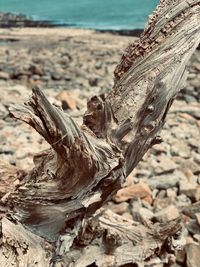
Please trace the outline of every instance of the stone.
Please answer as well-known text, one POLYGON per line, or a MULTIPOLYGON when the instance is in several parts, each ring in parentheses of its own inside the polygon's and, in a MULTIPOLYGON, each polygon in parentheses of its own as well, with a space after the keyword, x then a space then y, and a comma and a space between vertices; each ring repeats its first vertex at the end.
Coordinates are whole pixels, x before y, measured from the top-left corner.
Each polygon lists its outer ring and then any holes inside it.
POLYGON ((176 169, 177 165, 173 160, 165 155, 161 155, 158 157, 156 157, 156 160, 152 162, 152 166, 154 169, 155 174, 161 174, 167 172, 172 172, 176 169))
POLYGON ((8 115, 8 111, 3 104, 0 103, 0 119, 6 118, 4 117, 8 115))
POLYGON ((45 75, 41 77, 41 80, 45 82, 47 82, 51 80, 51 76, 49 75, 45 75))
POLYGON ((30 77, 34 80, 40 80, 40 76, 36 74, 35 74, 30 77))
POLYGON ((154 214, 154 219, 159 222, 163 222, 163 223, 176 219, 180 216, 179 211, 174 205, 171 205, 159 211, 154 214))
POLYGON ((186 142, 185 141, 175 140, 176 141, 172 143, 171 150, 171 155, 174 156, 179 156, 183 158, 189 158, 190 156, 190 148, 186 142))
POLYGON ((146 208, 142 207, 141 207, 137 209, 133 208, 132 210, 133 218, 135 218, 139 215, 138 214, 143 218, 141 219, 147 220, 151 220, 153 218, 154 214, 152 211, 146 208))
POLYGON ((73 110, 76 109, 76 102, 71 96, 69 92, 65 91, 61 91, 56 97, 56 99, 60 101, 62 104, 63 111, 64 110, 69 109, 73 110))
POLYGON ((186 102, 189 103, 196 102, 197 100, 194 96, 188 95, 186 94, 184 97, 186 102))
POLYGON ((199 267, 200 265, 200 246, 195 244, 188 244, 185 246, 186 258, 186 266, 189 267, 199 267))
POLYGON ((39 65, 32 65, 29 67, 29 71, 33 74, 31 75, 35 75, 42 76, 44 73, 41 66, 39 65))
POLYGON ((90 86, 95 87, 93 86, 98 86, 98 78, 96 77, 92 78, 89 78, 89 82, 88 80, 90 86))
POLYGON ((179 181, 179 177, 177 175, 173 174, 163 174, 165 175, 160 175, 152 177, 151 178, 146 180, 146 182, 150 187, 152 189, 166 189, 176 187, 179 181))
POLYGON ((166 191, 164 190, 160 190, 157 195, 157 198, 161 198, 161 199, 165 198, 166 194, 166 191))
POLYGON ((108 208, 114 212, 120 215, 121 215, 129 210, 128 209, 129 204, 126 202, 122 202, 118 204, 112 203, 111 203, 105 207, 108 208))
POLYGON ((10 77, 9 73, 1 71, 0 72, 0 80, 8 80, 10 77))
MULTIPOLYGON (((200 63, 196 62, 192 64, 194 65, 192 66, 194 66, 196 70, 200 71, 200 63)), ((196 79, 196 76, 195 77, 196 79)))
POLYGON ((174 253, 176 253, 176 259, 177 263, 184 264, 186 256, 185 250, 181 249, 183 250, 178 250, 174 253))
POLYGON ((197 218, 196 217, 195 213, 196 215, 196 213, 200 213, 200 201, 198 202, 197 202, 191 205, 186 206, 182 211, 183 213, 193 219, 197 218))
POLYGON ((135 199, 139 198, 144 200, 148 202, 152 202, 152 196, 151 198, 152 193, 149 187, 146 183, 142 182, 141 182, 137 184, 134 184, 130 186, 120 189, 114 197, 114 200, 117 202, 121 202, 126 201, 131 199, 135 199))
MULTIPOLYGON (((181 164, 181 166, 180 166, 182 170, 184 170, 185 175, 187 176, 189 181, 195 180, 194 179, 194 175, 192 175, 200 172, 200 161, 199 162, 197 162, 198 160, 198 157, 196 161, 195 155, 196 156, 193 152, 193 160, 192 158, 190 159, 184 160, 181 164)), ((199 161, 200 159, 200 158, 199 156, 199 161)))
POLYGON ((200 227, 197 222, 196 220, 192 219, 191 219, 189 223, 186 225, 187 229, 190 233, 194 235, 194 234, 198 234, 199 236, 200 232, 200 227))
MULTIPOLYGON (((177 105, 172 105, 170 112, 173 113, 186 113, 197 119, 200 119, 200 114, 199 109, 200 107, 200 103, 190 103, 187 105, 186 105, 181 101, 179 101, 179 102, 175 104, 177 105)), ((199 84, 199 81, 198 82, 199 84)))
POLYGON ((154 153, 156 155, 162 154, 166 154, 166 150, 167 151, 164 145, 165 144, 158 144, 154 145, 152 149, 152 153, 154 153))
POLYGON ((123 217, 129 220, 133 220, 133 219, 132 215, 128 212, 126 212, 122 214, 123 217))
POLYGON ((177 188, 168 188, 166 191, 166 193, 167 197, 171 197, 175 198, 177 195, 177 188))
POLYGON ((200 199, 200 185, 198 185, 195 183, 193 183, 185 181, 180 181, 179 184, 179 190, 181 194, 185 194, 187 196, 192 200, 195 201, 199 201, 200 199))
POLYGON ((51 76, 53 80, 58 81, 62 79, 62 74, 61 73, 53 72, 51 76))
POLYGON ((192 116, 186 113, 182 113, 178 114, 179 116, 179 117, 183 118, 188 121, 190 122, 194 122, 195 120, 192 116))
POLYGON ((193 237, 195 241, 197 241, 200 245, 200 234, 194 234, 193 237))
POLYGON ((199 88, 200 84, 199 86, 199 80, 196 76, 196 78, 192 79, 190 82, 191 85, 195 88, 199 88))
POLYGON ((195 214, 196 220, 199 226, 200 226, 200 212, 195 214))

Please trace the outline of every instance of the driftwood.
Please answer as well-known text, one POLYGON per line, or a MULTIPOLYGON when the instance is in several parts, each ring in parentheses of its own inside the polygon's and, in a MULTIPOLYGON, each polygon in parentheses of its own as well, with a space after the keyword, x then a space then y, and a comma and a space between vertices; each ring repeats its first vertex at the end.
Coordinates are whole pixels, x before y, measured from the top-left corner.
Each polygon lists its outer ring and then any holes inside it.
POLYGON ((88 108, 83 118, 83 125, 79 126, 74 120, 57 107, 52 106, 40 89, 34 87, 32 96, 29 101, 23 105, 14 105, 9 109, 12 116, 31 125, 50 145, 49 149, 38 154, 34 158, 35 167, 32 171, 26 172, 0 162, 0 209, 1 213, 0 244, 0 266, 76 266, 80 267, 93 266, 124 266, 130 263, 134 266, 144 266, 144 261, 149 261, 151 257, 161 253, 163 246, 170 242, 171 246, 175 248, 177 244, 173 237, 181 228, 181 221, 173 221, 166 224, 140 224, 123 218, 101 208, 122 186, 126 178, 135 167, 149 148, 160 141, 158 134, 164 124, 167 113, 177 93, 183 86, 186 79, 186 64, 200 41, 200 0, 161 0, 159 5, 150 18, 149 22, 139 40, 128 47, 115 71, 115 80, 114 87, 106 97, 93 97, 88 103, 88 108))

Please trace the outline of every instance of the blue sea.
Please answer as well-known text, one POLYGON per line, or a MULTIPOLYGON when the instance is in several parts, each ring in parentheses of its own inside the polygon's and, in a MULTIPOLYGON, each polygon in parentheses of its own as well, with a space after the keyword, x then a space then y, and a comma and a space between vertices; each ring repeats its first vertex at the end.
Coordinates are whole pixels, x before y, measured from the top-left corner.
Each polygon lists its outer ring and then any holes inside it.
POLYGON ((56 24, 67 25, 81 28, 104 29, 116 30, 125 29, 141 29, 145 26, 148 16, 153 10, 159 2, 158 0, 0 0, 0 12, 9 12, 26 14, 36 20, 46 20, 56 24))

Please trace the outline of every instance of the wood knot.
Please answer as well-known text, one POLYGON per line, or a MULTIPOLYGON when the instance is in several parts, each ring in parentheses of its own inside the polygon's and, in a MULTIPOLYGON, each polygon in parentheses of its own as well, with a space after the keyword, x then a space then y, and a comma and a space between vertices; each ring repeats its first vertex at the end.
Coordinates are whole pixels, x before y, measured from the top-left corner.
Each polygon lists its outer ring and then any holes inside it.
POLYGON ((91 130, 97 135, 100 135, 102 131, 102 129, 105 123, 105 114, 104 109, 105 111, 104 104, 104 96, 99 96, 101 97, 94 96, 88 101, 87 106, 87 110, 83 118, 83 123, 91 130))

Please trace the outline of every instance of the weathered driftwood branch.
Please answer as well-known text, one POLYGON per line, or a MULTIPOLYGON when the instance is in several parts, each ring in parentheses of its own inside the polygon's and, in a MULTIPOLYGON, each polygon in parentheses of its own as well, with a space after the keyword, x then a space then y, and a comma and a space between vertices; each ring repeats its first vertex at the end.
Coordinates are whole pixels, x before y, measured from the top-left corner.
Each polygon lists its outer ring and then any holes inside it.
POLYGON ((75 121, 64 113, 58 108, 51 105, 40 89, 35 88, 29 102, 24 105, 14 105, 10 108, 10 112, 14 117, 27 123, 43 136, 50 145, 49 150, 44 151, 34 157, 35 168, 28 173, 13 174, 10 180, 13 184, 4 186, 6 179, 0 177, 1 215, 1 249, 0 263, 17 266, 49 266, 62 261, 54 255, 60 255, 65 266, 87 266, 94 263, 98 266, 121 266, 128 263, 136 263, 141 264, 162 247, 163 243, 181 228, 180 222, 172 222, 166 225, 156 225, 146 226, 137 224, 105 211, 95 213, 123 184, 127 176, 137 164, 145 153, 151 146, 160 141, 157 135, 164 123, 167 112, 177 93, 182 87, 186 77, 186 64, 200 40, 200 0, 183 0, 179 1, 163 0, 155 11, 139 41, 129 46, 115 72, 115 84, 113 89, 106 98, 94 97, 88 102, 88 109, 84 117, 82 126, 77 125, 75 121))

